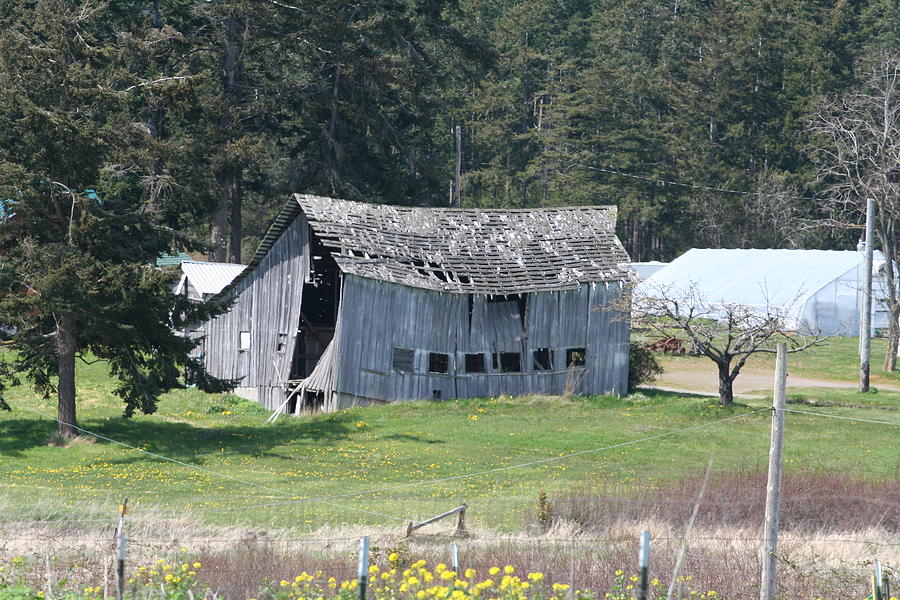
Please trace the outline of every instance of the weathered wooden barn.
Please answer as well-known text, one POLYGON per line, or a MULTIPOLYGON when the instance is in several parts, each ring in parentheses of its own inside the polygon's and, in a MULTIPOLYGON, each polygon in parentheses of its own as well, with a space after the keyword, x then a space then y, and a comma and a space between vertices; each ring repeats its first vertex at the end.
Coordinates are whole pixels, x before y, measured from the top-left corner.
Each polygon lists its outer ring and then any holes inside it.
POLYGON ((221 294, 235 300, 229 312, 206 324, 202 350, 207 369, 215 376, 242 380, 237 393, 284 412, 331 410, 374 402, 534 393, 625 393, 627 385, 629 324, 611 308, 630 276, 628 256, 614 233, 615 209, 611 207, 556 208, 527 210, 481 210, 401 207, 369 204, 298 194, 281 211, 249 265, 221 294))

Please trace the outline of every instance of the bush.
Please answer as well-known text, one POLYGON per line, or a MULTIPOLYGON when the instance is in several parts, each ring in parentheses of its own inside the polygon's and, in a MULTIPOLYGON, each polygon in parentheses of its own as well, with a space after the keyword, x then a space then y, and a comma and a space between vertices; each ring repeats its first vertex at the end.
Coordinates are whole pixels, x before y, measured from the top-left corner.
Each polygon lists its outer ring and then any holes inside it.
POLYGON ((630 342, 629 354, 628 393, 634 391, 639 385, 651 382, 655 380, 657 376, 663 373, 663 369, 660 365, 651 351, 635 342, 630 342))

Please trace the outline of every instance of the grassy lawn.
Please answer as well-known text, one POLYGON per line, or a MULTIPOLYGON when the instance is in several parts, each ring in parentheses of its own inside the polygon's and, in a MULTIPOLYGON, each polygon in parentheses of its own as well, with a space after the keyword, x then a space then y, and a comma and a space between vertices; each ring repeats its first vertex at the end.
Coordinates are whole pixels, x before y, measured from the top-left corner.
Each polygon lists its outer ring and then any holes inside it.
MULTIPOLYGON (((195 516, 211 523, 316 529, 325 523, 397 523, 442 512, 465 500, 470 504, 469 521, 486 527, 517 530, 534 511, 538 493, 590 486, 648 486, 700 472, 711 454, 717 471, 765 467, 768 452, 769 420, 766 412, 633 445, 525 467, 371 493, 375 489, 478 472, 630 441, 747 412, 766 405, 765 399, 722 409, 710 398, 650 392, 625 397, 547 398, 492 398, 460 401, 402 403, 264 423, 268 413, 259 406, 230 396, 207 395, 195 390, 180 390, 163 397, 157 414, 124 419, 102 364, 79 367, 79 425, 109 438, 203 469, 179 465, 105 441, 78 440, 67 447, 47 445, 56 423, 23 409, 0 415, 0 486, 7 518, 106 518, 114 515, 121 497, 128 496, 133 515, 195 516), (311 498, 321 499, 271 506, 258 506, 311 498)), ((893 427, 789 414, 785 447, 787 469, 841 470, 872 479, 896 478, 900 456, 893 427)), ((831 390, 816 391, 819 410, 847 416, 898 421, 897 405, 870 404, 831 390)), ((10 389, 6 396, 12 405, 55 415, 55 404, 22 387, 10 389)))
MULTIPOLYGON (((858 338, 833 338, 826 341, 820 346, 813 347, 803 352, 792 354, 789 359, 792 373, 804 377, 857 382, 859 378, 858 338)), ((879 381, 890 382, 900 382, 900 372, 885 372, 882 367, 884 362, 887 344, 886 339, 876 338, 872 340, 871 371, 871 380, 876 386, 879 381)), ((774 356, 764 355, 759 358, 761 364, 774 365, 774 356)))
MULTIPOLYGON (((790 354, 789 359, 790 373, 801 377, 842 381, 850 383, 858 382, 859 372, 858 338, 838 338, 826 339, 821 345, 812 347, 804 351, 790 354)), ((887 343, 885 339, 875 337, 872 341, 871 366, 871 381, 876 384, 880 381, 889 382, 900 382, 900 372, 885 372, 882 368, 885 356, 887 343)), ((751 369, 755 367, 774 370, 775 354, 763 353, 752 356, 746 366, 751 369)), ((672 357, 660 354, 658 356, 666 361, 676 358, 687 361, 710 361, 704 357, 672 357)))

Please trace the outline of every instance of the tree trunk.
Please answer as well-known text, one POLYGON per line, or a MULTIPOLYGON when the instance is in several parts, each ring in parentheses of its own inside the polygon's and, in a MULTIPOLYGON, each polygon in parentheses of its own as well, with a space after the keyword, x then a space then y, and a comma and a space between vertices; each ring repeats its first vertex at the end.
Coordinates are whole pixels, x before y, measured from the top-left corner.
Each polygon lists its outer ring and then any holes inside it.
POLYGON ((76 328, 73 316, 69 313, 63 313, 57 321, 58 384, 58 436, 67 439, 77 437, 77 430, 73 427, 77 424, 76 417, 75 376, 76 328))
POLYGON ((229 223, 230 231, 227 247, 227 258, 228 262, 237 263, 241 263, 242 215, 242 173, 239 167, 230 179, 230 210, 231 214, 229 223))
MULTIPOLYGON (((241 208, 240 188, 241 182, 240 168, 236 166, 237 158, 228 155, 225 165, 217 176, 218 181, 219 203, 212 218, 209 259, 216 262, 239 261, 240 252, 241 226, 240 214, 241 208), (229 234, 229 212, 231 216, 231 229, 229 234), (235 253, 239 259, 234 260, 235 253), (235 212, 239 216, 235 220, 235 212), (235 185, 238 189, 235 194, 235 185)), ((232 11, 225 20, 224 49, 222 68, 222 92, 226 103, 218 124, 227 134, 228 139, 232 139, 230 132, 234 122, 234 112, 238 110, 238 82, 241 66, 240 55, 242 50, 241 43, 241 25, 236 14, 232 11)))
POLYGON ((886 291, 888 292, 888 302, 889 318, 887 334, 888 338, 888 346, 883 366, 884 370, 890 372, 896 369, 896 358, 898 347, 898 337, 900 337, 900 328, 898 328, 898 317, 900 317, 900 298, 898 298, 897 285, 894 269, 895 261, 895 248, 893 244, 893 230, 890 223, 884 223, 881 219, 883 211, 879 210, 877 215, 879 219, 877 223, 879 240, 881 244, 885 262, 884 274, 886 291))
POLYGON ((151 25, 155 28, 161 28, 161 18, 159 8, 159 4, 158 0, 154 0, 151 5, 151 25))
POLYGON ((889 314, 889 319, 887 335, 888 337, 888 346, 883 367, 885 371, 890 372, 896 370, 896 365, 898 350, 898 338, 900 338, 900 327, 898 327, 898 319, 900 319, 900 307, 891 307, 889 314))
POLYGON ((720 406, 726 407, 732 404, 734 398, 733 393, 733 378, 730 371, 729 364, 718 364, 720 406))
POLYGON ((213 215, 211 223, 210 248, 208 256, 209 260, 215 262, 226 262, 226 252, 228 220, 228 209, 227 196, 223 195, 219 205, 213 215))

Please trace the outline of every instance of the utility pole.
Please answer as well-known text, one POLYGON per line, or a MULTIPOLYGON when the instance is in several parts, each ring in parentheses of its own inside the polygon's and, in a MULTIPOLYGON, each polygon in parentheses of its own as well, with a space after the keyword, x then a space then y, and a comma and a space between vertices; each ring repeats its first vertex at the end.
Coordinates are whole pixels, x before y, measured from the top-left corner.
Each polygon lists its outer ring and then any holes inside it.
POLYGON ((777 539, 778 535, 782 464, 782 454, 784 427, 784 414, 786 395, 787 365, 787 347, 785 342, 777 343, 776 371, 774 389, 771 435, 763 542, 763 563, 761 581, 760 600, 775 600, 776 594, 777 539))
POLYGON ((864 393, 869 392, 870 382, 871 330, 872 295, 873 242, 875 203, 874 199, 868 198, 866 208, 866 219, 864 249, 864 276, 859 336, 860 372, 859 392, 864 393))
POLYGON ((461 205, 461 126, 457 124, 454 128, 455 148, 455 161, 454 182, 453 189, 452 206, 459 208, 461 205))

